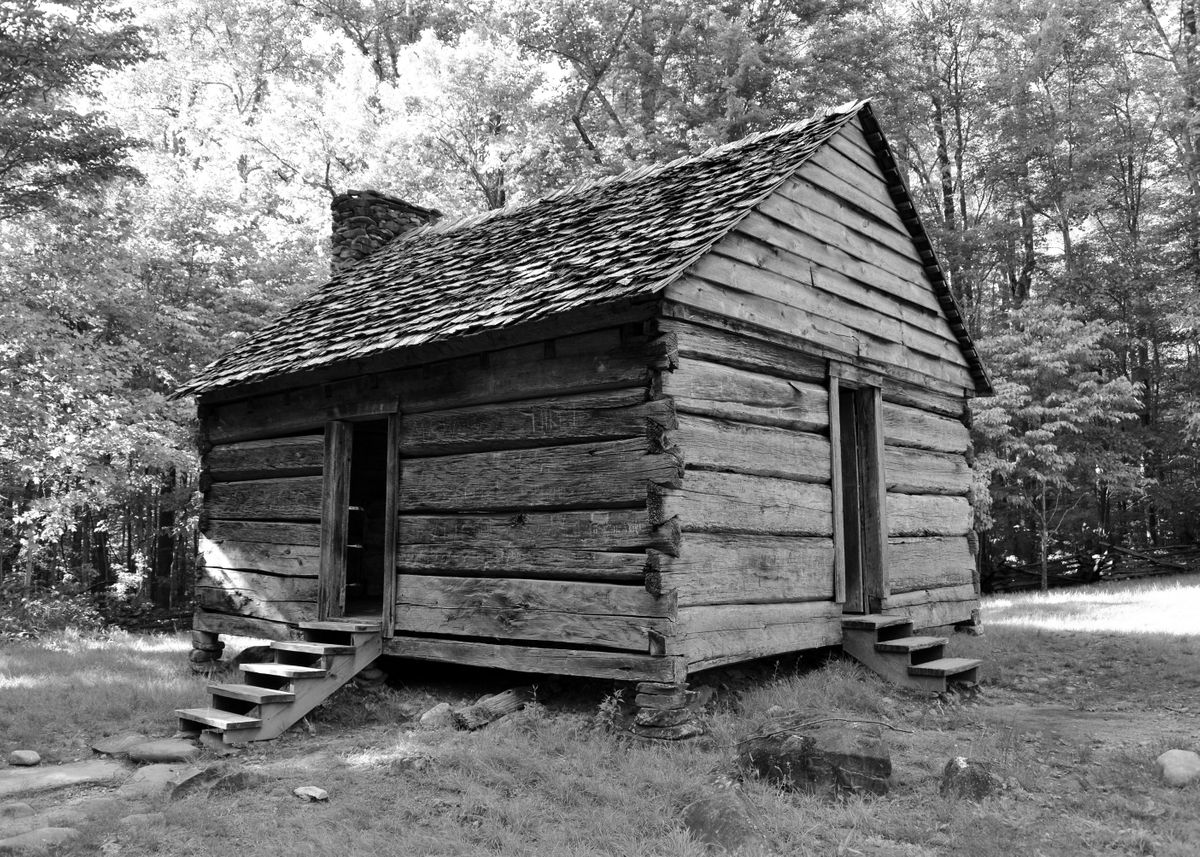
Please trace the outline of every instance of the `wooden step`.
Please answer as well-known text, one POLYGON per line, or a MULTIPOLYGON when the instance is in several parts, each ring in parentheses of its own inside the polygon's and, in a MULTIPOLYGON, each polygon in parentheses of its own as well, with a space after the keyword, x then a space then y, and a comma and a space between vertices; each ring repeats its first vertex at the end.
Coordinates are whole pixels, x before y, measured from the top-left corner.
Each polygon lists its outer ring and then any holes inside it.
POLYGON ((875 649, 880 652, 897 653, 909 653, 941 647, 948 643, 947 638, 927 636, 913 636, 875 642, 875 649))
POLYGON ((207 687, 207 692, 215 696, 237 699, 251 702, 258 704, 290 702, 295 699, 295 694, 288 691, 265 688, 244 684, 212 684, 207 687))
POLYGON ((273 676, 288 679, 324 678, 329 671, 322 668, 308 667, 283 664, 245 664, 241 666, 242 672, 273 676))
POLYGON ((911 624, 909 619, 903 616, 875 614, 865 614, 859 615, 851 614, 842 617, 842 628, 848 630, 873 631, 907 624, 911 624))
POLYGON ((303 630, 333 631, 350 633, 357 632, 380 632, 382 628, 381 623, 374 623, 351 621, 328 620, 326 621, 298 622, 298 627, 303 630))
POLYGON ((950 678, 962 673, 975 670, 982 664, 982 660, 963 658, 943 658, 923 663, 911 665, 907 668, 910 674, 920 676, 933 676, 950 678))
POLYGON ((251 717, 211 708, 199 708, 195 709, 180 709, 175 712, 180 719, 204 724, 227 732, 239 730, 253 729, 262 725, 262 719, 255 717, 251 717))
POLYGON ((292 652, 318 656, 354 655, 357 651, 356 647, 352 645, 318 643, 297 641, 277 641, 271 643, 271 648, 278 651, 292 652))

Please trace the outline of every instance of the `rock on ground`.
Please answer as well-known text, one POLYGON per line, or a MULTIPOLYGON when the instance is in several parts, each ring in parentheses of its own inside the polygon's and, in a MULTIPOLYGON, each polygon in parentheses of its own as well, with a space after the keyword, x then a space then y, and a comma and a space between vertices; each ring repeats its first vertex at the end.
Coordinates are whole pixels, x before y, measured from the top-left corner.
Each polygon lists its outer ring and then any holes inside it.
POLYGON ((125 831, 137 830, 160 827, 165 825, 165 814, 161 812, 151 812, 149 813, 137 813, 128 815, 120 819, 117 825, 125 831))
POLYGON ((162 739, 144 742, 130 747, 126 750, 131 761, 149 763, 174 763, 194 761, 200 755, 200 748, 189 741, 180 739, 162 739))
POLYGON ((194 766, 179 764, 152 764, 139 769, 118 790, 118 795, 125 799, 136 800, 140 799, 153 800, 169 796, 179 784, 200 773, 200 769, 194 766))
POLYGON ((37 830, 0 840, 0 854, 45 853, 51 848, 69 841, 80 835, 78 830, 67 827, 52 827, 37 830))
POLYGON ((139 745, 147 743, 150 739, 145 735, 138 733, 126 733, 121 735, 99 738, 90 745, 93 751, 102 755, 111 755, 116 756, 127 755, 130 748, 139 745))
POLYGON ((435 729, 452 727, 454 723, 453 711, 449 703, 443 702, 434 706, 421 715, 419 722, 423 729, 435 729))
POLYGON ((817 729, 807 734, 786 731, 766 736, 752 738, 741 743, 737 764, 744 773, 763 778, 785 788, 809 791, 830 788, 836 792, 867 792, 884 795, 888 790, 892 768, 889 749, 876 728, 836 727, 817 729))
POLYGON ((699 842, 713 849, 721 849, 730 854, 752 852, 763 847, 765 843, 763 837, 753 822, 745 798, 732 783, 715 784, 706 794, 683 809, 683 824, 690 834, 699 842))
POLYGON ((295 789, 292 793, 306 801, 324 801, 328 800, 328 792, 321 788, 313 786, 303 786, 295 789))
POLYGON ((12 794, 24 794, 76 785, 106 783, 123 776, 129 769, 121 763, 113 760, 95 760, 50 767, 22 768, 0 771, 0 797, 12 794))
POLYGON ((944 796, 961 798, 974 801, 979 801, 1001 788, 1001 782, 992 772, 989 766, 985 763, 963 757, 955 757, 948 761, 943 770, 939 791, 944 796))
POLYGON ((59 827, 78 827, 88 821, 88 816, 76 809, 70 808, 55 808, 28 816, 4 820, 0 820, 0 838, 13 837, 41 829, 59 827))
POLYGON ((41 760, 40 756, 36 751, 28 750, 14 750, 8 754, 7 760, 9 765, 24 767, 31 767, 40 764, 41 760))
POLYGON ((1155 762, 1159 774, 1168 785, 1182 787, 1200 779, 1200 755, 1193 751, 1178 749, 1171 749, 1160 755, 1155 762))

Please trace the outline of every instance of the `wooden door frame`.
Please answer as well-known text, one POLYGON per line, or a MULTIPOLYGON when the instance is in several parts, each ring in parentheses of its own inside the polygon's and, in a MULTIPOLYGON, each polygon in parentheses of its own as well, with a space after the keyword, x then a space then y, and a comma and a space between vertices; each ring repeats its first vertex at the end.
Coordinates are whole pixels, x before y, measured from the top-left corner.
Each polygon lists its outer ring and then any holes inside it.
POLYGON ((395 409, 385 413, 372 413, 356 419, 329 420, 325 425, 325 447, 323 467, 318 595, 318 617, 321 621, 345 616, 346 579, 350 489, 350 477, 353 459, 353 427, 355 422, 386 419, 387 441, 383 575, 381 614, 380 618, 384 637, 393 636, 396 588, 396 543, 398 535, 399 451, 400 413, 395 409))
POLYGON ((862 607, 866 612, 877 612, 883 608, 888 590, 888 563, 886 480, 884 469, 885 444, 882 421, 882 377, 849 365, 830 360, 829 365, 828 398, 834 554, 834 602, 845 604, 847 596, 846 534, 843 503, 844 493, 840 399, 842 390, 854 391, 856 445, 859 452, 861 472, 859 482, 860 516, 859 541, 864 600, 862 607))

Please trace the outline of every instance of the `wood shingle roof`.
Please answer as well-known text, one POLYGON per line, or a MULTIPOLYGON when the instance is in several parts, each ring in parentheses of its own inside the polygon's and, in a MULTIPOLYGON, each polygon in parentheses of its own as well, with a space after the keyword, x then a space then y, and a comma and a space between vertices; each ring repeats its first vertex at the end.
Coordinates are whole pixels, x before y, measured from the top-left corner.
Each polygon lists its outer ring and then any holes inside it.
MULTIPOLYGON (((550 317, 568 311, 656 294, 698 259, 850 120, 862 114, 866 125, 876 127, 867 102, 856 102, 796 123, 661 166, 644 168, 553 194, 523 206, 418 229, 395 240, 350 269, 338 275, 210 364, 176 394, 197 394, 371 357, 407 347, 455 339, 550 317)), ((945 281, 931 276, 978 381, 987 382, 945 281)), ((913 213, 914 237, 928 242, 913 213)), ((879 140, 894 170, 890 152, 880 135, 879 140)))

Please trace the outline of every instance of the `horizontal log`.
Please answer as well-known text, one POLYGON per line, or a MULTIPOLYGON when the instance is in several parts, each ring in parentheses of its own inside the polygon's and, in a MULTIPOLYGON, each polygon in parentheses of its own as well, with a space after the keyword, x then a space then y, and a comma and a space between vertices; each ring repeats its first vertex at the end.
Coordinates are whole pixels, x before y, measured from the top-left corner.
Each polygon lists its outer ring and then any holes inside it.
POLYGON ((385 641, 385 653, 392 656, 538 674, 565 675, 629 681, 649 680, 662 681, 682 681, 685 673, 681 657, 657 657, 641 654, 594 651, 485 642, 439 639, 398 634, 385 641))
POLYGON ((750 372, 774 376, 787 380, 801 380, 823 385, 827 372, 825 359, 745 334, 737 333, 679 319, 664 318, 659 321, 660 330, 674 336, 681 361, 690 358, 731 367, 750 372))
POLYGON ((406 510, 435 511, 616 507, 644 504, 649 484, 677 485, 683 468, 677 457, 666 453, 651 454, 647 438, 551 447, 466 454, 402 460, 399 508, 406 510))
POLYGON ((886 497, 888 529, 888 536, 963 536, 972 528, 972 510, 966 498, 929 495, 918 495, 890 493, 886 497))
POLYGON ((926 538, 889 538, 888 558, 889 574, 889 586, 893 597, 897 594, 966 584, 972 582, 975 565, 966 537, 930 537, 926 538))
POLYGON ((213 568, 251 570, 281 575, 317 577, 320 564, 319 546, 315 545, 296 545, 238 541, 227 539, 214 540, 202 534, 199 538, 199 566, 213 568))
POLYGON ((828 438, 820 435, 775 427, 755 426, 727 420, 719 420, 682 413, 678 418, 678 429, 668 434, 669 440, 682 456, 686 467, 692 469, 714 470, 811 482, 828 482, 830 478, 830 447, 828 438))
POLYGON ((647 389, 643 388, 627 389, 404 415, 400 427, 400 452, 405 457, 531 447, 644 436, 658 428, 670 428, 675 423, 670 400, 646 401, 647 389))
POLYGON ((882 411, 885 442, 888 446, 916 448, 948 453, 963 454, 970 448, 969 431, 960 420, 946 417, 905 406, 885 402, 882 411))
POLYGON ((679 630, 675 645, 683 652, 691 672, 767 656, 835 645, 841 642, 841 605, 829 601, 791 604, 699 606, 680 608, 678 624, 679 630))
POLYGON ((321 476, 325 441, 322 435, 304 435, 215 445, 205 458, 210 478, 219 481, 233 481, 295 476, 321 476))
POLYGON ((979 605, 979 599, 972 584, 962 584, 956 586, 910 592, 889 596, 884 603, 884 612, 893 615, 903 615, 909 618, 916 629, 939 627, 969 620, 979 605))
POLYGON ((689 533, 681 545, 679 557, 673 557, 652 553, 646 585, 651 592, 674 591, 680 607, 711 604, 756 603, 821 600, 831 600, 833 596, 834 547, 831 539, 756 535, 689 533))
POLYGON ((924 604, 962 602, 971 602, 978 601, 978 596, 972 583, 968 582, 952 586, 927 589, 889 595, 886 599, 884 606, 886 610, 902 609, 924 604))
POLYGON ((440 553, 462 547, 488 552, 501 551, 530 554, 530 562, 538 551, 548 549, 596 552, 612 551, 629 553, 651 548, 674 554, 679 546, 679 530, 672 522, 653 526, 644 510, 613 509, 495 515, 427 515, 405 514, 400 517, 398 539, 400 552, 408 555, 402 562, 419 562, 421 549, 427 547, 440 553))
POLYGON ((936 494, 966 496, 972 483, 972 473, 964 455, 940 453, 903 447, 885 447, 885 477, 888 491, 913 494, 936 494))
POLYGON ((647 386, 656 366, 670 366, 675 359, 669 342, 638 340, 622 343, 620 329, 603 330, 603 342, 588 340, 594 350, 584 354, 568 348, 561 354, 542 343, 463 356, 440 362, 371 374, 210 406, 203 426, 211 443, 221 443, 321 428, 327 420, 400 411, 406 414, 489 403, 571 394, 600 390, 647 386))
POLYGON ((226 614, 199 608, 194 613, 192 626, 194 630, 206 631, 210 633, 223 634, 267 640, 299 640, 302 635, 296 626, 282 622, 237 615, 226 614))
POLYGON ((599 583, 538 580, 448 577, 402 575, 397 584, 396 631, 475 637, 533 640, 649 652, 649 631, 670 637, 675 606, 673 597, 656 598, 641 587, 599 583))
POLYGON ((832 498, 829 486, 749 475, 690 471, 679 488, 655 490, 651 503, 651 520, 657 522, 677 518, 682 532, 735 532, 803 536, 828 536, 832 534, 832 498))
POLYGON ((468 543, 457 547, 403 546, 397 557, 397 569, 402 574, 428 574, 462 576, 475 576, 639 583, 644 581, 648 563, 646 553, 627 553, 546 548, 487 548, 468 543))
POLYGON ((310 476, 225 483, 214 481, 206 498, 205 509, 210 518, 244 520, 302 521, 320 520, 322 476, 310 476))
POLYGON ((697 359, 681 359, 678 369, 660 374, 661 392, 673 398, 677 412, 695 414, 804 431, 828 429, 827 392, 824 387, 813 383, 789 380, 697 359))
POLYGON ((257 590, 197 587, 195 592, 197 604, 205 609, 255 618, 292 623, 315 620, 317 616, 317 606, 315 597, 310 601, 278 601, 264 600, 257 590))
POLYGON ((195 581, 197 588, 233 590, 244 590, 253 593, 256 599, 266 602, 316 601, 317 581, 312 577, 294 577, 280 576, 251 571, 205 567, 197 569, 195 581))
POLYGON ((204 531, 204 535, 210 540, 217 543, 228 541, 290 547, 309 546, 318 547, 320 538, 320 525, 308 523, 255 521, 213 520, 204 531))

